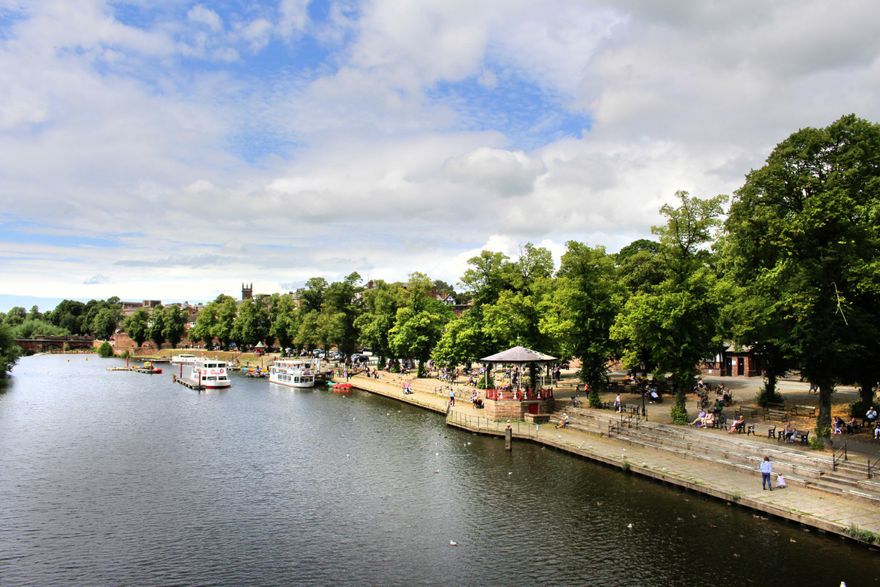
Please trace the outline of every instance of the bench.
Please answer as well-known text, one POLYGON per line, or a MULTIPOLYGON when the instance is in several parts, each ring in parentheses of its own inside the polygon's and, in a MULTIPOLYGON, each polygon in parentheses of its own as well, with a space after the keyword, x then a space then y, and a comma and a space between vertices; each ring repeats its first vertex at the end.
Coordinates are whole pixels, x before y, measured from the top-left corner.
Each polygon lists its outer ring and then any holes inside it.
POLYGON ((764 412, 764 420, 788 421, 788 413, 784 409, 772 408, 766 408, 764 412))
MULTIPOLYGON (((776 433, 777 427, 774 423, 774 425, 768 429, 767 437, 770 438, 776 438, 776 433)), ((781 438, 781 433, 780 436, 781 438)))
POLYGON ((815 406, 799 405, 795 405, 793 409, 794 415, 799 416, 811 417, 816 417, 817 408, 815 406))
POLYGON ((748 436, 749 435, 755 435, 755 424, 748 424, 744 423, 741 425, 736 427, 736 433, 744 433, 748 436))
POLYGON ((798 430, 795 432, 795 436, 800 442, 800 443, 805 445, 808 444, 810 431, 808 430, 798 430))
POLYGON ((548 423, 551 417, 550 414, 540 414, 524 413, 524 420, 528 422, 532 422, 536 424, 544 423, 548 423))

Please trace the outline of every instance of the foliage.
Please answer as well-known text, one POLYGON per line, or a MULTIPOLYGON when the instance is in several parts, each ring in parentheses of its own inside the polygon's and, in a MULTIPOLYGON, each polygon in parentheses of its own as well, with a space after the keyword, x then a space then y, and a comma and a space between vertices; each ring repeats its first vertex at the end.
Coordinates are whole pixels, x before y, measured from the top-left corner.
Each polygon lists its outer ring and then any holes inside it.
POLYGON ((388 333, 389 347, 394 356, 418 360, 418 377, 424 376, 426 362, 430 356, 431 352, 441 337, 445 325, 452 317, 452 313, 446 305, 430 296, 432 283, 422 274, 412 274, 408 283, 410 298, 407 306, 397 310, 394 325, 388 333))
POLYGON ((669 373, 676 396, 673 408, 673 419, 685 417, 684 394, 691 387, 696 366, 720 345, 719 328, 719 305, 715 298, 716 279, 707 247, 718 227, 724 195, 701 200, 681 191, 676 193, 679 203, 678 207, 662 206, 661 211, 667 219, 666 225, 651 229, 661 238, 658 252, 664 279, 658 285, 638 291, 626 301, 611 330, 611 338, 623 344, 623 360, 630 366, 638 366, 642 359, 648 361, 661 374, 669 373))
POLYGON ((109 358, 114 356, 114 352, 113 348, 108 341, 104 341, 97 349, 97 353, 100 357, 105 358, 109 358))
POLYGON ((481 318, 482 312, 481 308, 472 308, 457 319, 452 320, 447 323, 440 338, 431 355, 434 362, 443 367, 450 367, 469 364, 486 355, 487 345, 487 338, 482 329, 481 318))
POLYGON ((0 324, 0 378, 6 377, 7 373, 12 370, 14 365, 21 353, 21 349, 15 344, 14 336, 6 325, 0 324))
POLYGON ((671 410, 672 422, 679 425, 687 425, 689 422, 689 417, 686 409, 684 405, 680 405, 677 403, 673 405, 671 410))
POLYGON ((267 304, 261 299, 249 298, 241 302, 238 306, 233 320, 232 337, 237 343, 238 348, 242 349, 249 348, 261 341, 265 341, 271 328, 269 310, 267 304))
POLYGON ((551 294, 541 308, 541 330, 559 343, 562 356, 577 356, 582 362, 580 377, 593 389, 603 389, 607 384, 607 363, 614 357, 616 349, 610 337, 610 329, 619 310, 623 295, 612 258, 601 246, 593 248, 570 240, 567 244, 567 252, 563 255, 559 275, 551 294))
POLYGON ((756 404, 765 408, 768 404, 780 404, 784 403, 784 398, 779 392, 766 386, 761 388, 755 397, 756 404))
POLYGON ((602 408, 602 402, 599 394, 598 389, 591 387, 588 396, 588 400, 590 408, 602 408))
POLYGON ((782 354, 795 360, 809 380, 819 386, 819 435, 829 442, 831 395, 837 382, 856 379, 853 366, 875 353, 880 333, 880 235, 877 230, 880 209, 880 126, 849 114, 823 129, 805 128, 794 133, 776 147, 763 167, 750 173, 732 204, 727 224, 732 254, 731 272, 736 282, 765 303, 769 324, 761 333, 770 332, 782 354))
POLYGON ((182 339, 186 331, 186 324, 188 320, 188 315, 186 311, 178 305, 171 305, 164 308, 164 320, 163 336, 173 347, 177 347, 178 344, 182 339))
POLYGON ((157 306, 152 309, 148 325, 148 338, 154 342, 157 348, 161 348, 162 344, 166 341, 165 332, 166 325, 165 322, 166 315, 164 306, 157 306))
POLYGON ((269 336, 277 340, 281 349, 286 349, 292 346, 298 328, 299 314, 292 294, 279 294, 275 293, 270 297, 269 308, 269 336))
POLYGON ((150 316, 148 311, 144 308, 138 308, 134 313, 125 320, 124 327, 127 334, 140 346, 146 341, 149 336, 149 328, 150 316))
POLYGON ((91 321, 90 331, 96 338, 106 340, 110 338, 115 332, 122 315, 120 306, 117 305, 98 309, 95 313, 94 317, 91 321))
POLYGON ((71 334, 63 328, 41 319, 26 318, 24 321, 10 329, 14 338, 32 338, 36 336, 65 336, 71 334))

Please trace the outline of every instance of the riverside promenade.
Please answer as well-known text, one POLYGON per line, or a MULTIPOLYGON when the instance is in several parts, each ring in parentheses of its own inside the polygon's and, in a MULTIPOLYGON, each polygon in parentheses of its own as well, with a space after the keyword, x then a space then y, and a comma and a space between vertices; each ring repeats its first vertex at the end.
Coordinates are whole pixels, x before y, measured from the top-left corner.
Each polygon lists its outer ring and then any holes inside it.
MULTIPOLYGON (((868 545, 880 543, 880 482, 855 480, 856 472, 851 479, 832 472, 830 454, 738 434, 728 435, 722 431, 702 431, 668 424, 626 421, 611 411, 581 409, 569 410, 573 424, 568 429, 558 429, 552 424, 536 425, 524 422, 511 422, 513 438, 537 443, 635 474, 706 495, 753 510, 760 519, 764 514, 799 523, 807 528, 842 536, 868 545), (774 464, 774 472, 782 472, 788 482, 788 488, 763 491, 758 466, 763 454, 769 455, 774 464)), ((354 376, 351 381, 356 388, 444 414, 448 425, 481 434, 503 436, 507 423, 488 420, 468 402, 457 399, 455 407, 447 411, 448 388, 436 380, 412 379, 414 394, 402 394, 403 377, 383 373, 378 380, 360 375, 354 376)))

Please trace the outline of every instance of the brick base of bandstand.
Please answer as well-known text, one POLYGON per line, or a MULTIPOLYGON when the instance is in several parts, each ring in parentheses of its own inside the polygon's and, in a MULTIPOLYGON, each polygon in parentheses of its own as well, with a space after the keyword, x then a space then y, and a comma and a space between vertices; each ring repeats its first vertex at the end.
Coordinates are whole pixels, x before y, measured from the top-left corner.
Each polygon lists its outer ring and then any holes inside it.
POLYGON ((486 399, 484 401, 485 417, 496 420, 523 420, 526 413, 541 414, 551 414, 555 408, 555 403, 553 399, 535 400, 522 401, 516 400, 494 400, 486 399))

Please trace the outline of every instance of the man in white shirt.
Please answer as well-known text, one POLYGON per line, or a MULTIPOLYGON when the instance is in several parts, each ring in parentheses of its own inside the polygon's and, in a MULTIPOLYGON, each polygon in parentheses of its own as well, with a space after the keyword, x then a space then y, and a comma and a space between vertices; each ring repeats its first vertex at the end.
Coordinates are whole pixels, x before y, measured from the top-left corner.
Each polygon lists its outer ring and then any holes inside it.
POLYGON ((762 476, 762 490, 768 489, 772 492, 771 472, 772 474, 772 465, 768 456, 765 456, 763 460, 760 465, 760 469, 762 476))

